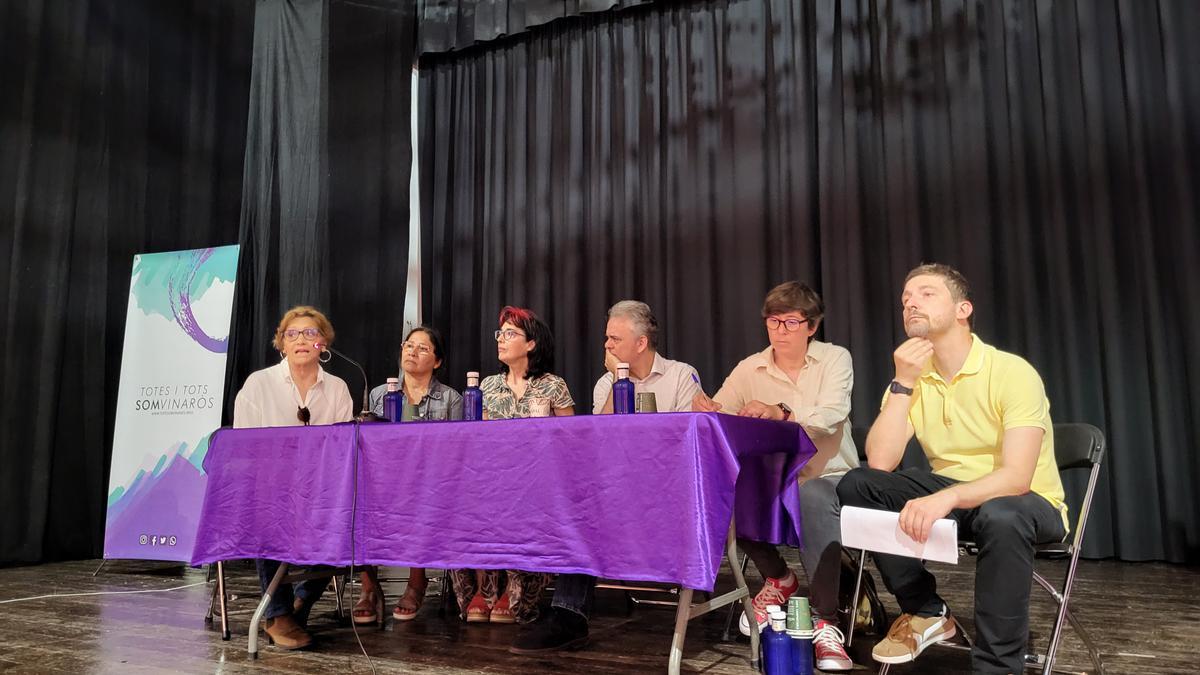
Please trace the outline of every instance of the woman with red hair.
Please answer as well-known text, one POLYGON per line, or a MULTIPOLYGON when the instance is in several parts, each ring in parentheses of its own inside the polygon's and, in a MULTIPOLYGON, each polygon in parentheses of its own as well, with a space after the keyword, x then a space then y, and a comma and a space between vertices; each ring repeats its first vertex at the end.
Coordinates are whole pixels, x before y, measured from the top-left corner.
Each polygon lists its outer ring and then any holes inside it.
MULTIPOLYGON (((534 417, 532 405, 548 405, 552 415, 574 415, 574 403, 565 381, 553 373, 554 351, 553 336, 548 326, 531 310, 506 305, 501 311, 495 336, 501 372, 482 380, 484 417, 488 420, 534 417)), ((459 605, 468 622, 528 623, 537 619, 540 596, 550 580, 549 574, 507 570, 507 587, 500 593, 500 570, 453 570, 452 576, 459 605)))

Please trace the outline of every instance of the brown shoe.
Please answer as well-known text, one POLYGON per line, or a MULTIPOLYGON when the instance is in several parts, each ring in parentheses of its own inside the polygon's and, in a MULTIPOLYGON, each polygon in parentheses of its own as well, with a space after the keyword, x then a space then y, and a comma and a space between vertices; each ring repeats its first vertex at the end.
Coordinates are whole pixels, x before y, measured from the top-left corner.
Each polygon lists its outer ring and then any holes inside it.
POLYGON ((952 638, 956 633, 955 624, 947 611, 944 616, 922 617, 902 613, 893 624, 886 638, 876 644, 872 651, 872 655, 875 661, 886 664, 901 664, 913 661, 930 645, 952 638))
POLYGON ((311 644, 312 638, 296 621, 291 615, 282 615, 265 621, 265 630, 270 641, 281 648, 287 650, 293 650, 305 648, 311 644))

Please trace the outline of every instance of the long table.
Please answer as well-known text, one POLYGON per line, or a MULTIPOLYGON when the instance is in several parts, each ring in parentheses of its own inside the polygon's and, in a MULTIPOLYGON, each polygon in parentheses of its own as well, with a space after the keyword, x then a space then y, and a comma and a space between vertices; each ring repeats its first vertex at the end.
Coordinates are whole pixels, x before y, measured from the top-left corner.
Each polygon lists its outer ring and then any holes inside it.
POLYGON ((748 594, 734 555, 729 556, 739 588, 700 606, 690 606, 691 589, 712 591, 723 555, 733 551, 733 536, 798 546, 800 541, 798 473, 816 450, 800 425, 710 413, 666 413, 461 422, 440 422, 221 430, 212 437, 204 465, 209 477, 192 563, 201 564, 241 558, 270 558, 299 564, 378 565, 441 568, 519 569, 555 573, 582 573, 613 579, 678 584, 682 589, 671 663, 676 670, 687 619, 740 599, 749 607, 748 594))

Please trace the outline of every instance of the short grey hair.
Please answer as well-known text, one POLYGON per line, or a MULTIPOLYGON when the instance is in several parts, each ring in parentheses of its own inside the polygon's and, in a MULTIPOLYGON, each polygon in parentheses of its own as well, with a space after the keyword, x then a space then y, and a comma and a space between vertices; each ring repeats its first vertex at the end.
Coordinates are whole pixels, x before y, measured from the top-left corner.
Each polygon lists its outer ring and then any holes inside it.
POLYGON ((658 338, 658 322, 648 305, 643 302, 632 300, 623 300, 613 305, 608 311, 607 315, 609 319, 617 317, 628 319, 632 323, 634 331, 639 335, 645 335, 648 339, 648 343, 651 348, 657 350, 658 338))

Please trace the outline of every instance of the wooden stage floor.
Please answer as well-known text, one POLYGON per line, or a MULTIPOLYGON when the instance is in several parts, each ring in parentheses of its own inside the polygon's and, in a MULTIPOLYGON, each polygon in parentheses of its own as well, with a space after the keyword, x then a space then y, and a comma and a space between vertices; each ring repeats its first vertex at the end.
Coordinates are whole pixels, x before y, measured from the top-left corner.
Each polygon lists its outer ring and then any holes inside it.
MULTIPOLYGON (((315 650, 285 653, 261 641, 260 658, 250 661, 245 651, 245 631, 254 603, 254 569, 241 563, 232 570, 231 591, 241 596, 231 604, 232 641, 221 641, 218 628, 202 620, 211 593, 204 571, 159 563, 115 560, 93 579, 98 560, 0 569, 0 672, 131 673, 167 672, 224 673, 371 673, 350 627, 338 626, 331 615, 314 617, 311 627, 317 641, 315 650), (48 594, 159 590, 199 584, 166 592, 89 595, 6 602, 10 600, 48 594)), ((439 615, 437 597, 431 594, 416 621, 397 625, 389 620, 386 629, 360 628, 359 635, 378 673, 596 673, 665 672, 673 611, 644 605, 629 610, 621 592, 600 591, 590 647, 580 651, 540 658, 518 657, 505 651, 517 628, 464 623, 439 615)), ((1196 649, 1200 644, 1200 568, 1162 564, 1083 561, 1074 602, 1080 618, 1100 643, 1110 673, 1197 673, 1196 649)), ((721 642, 726 614, 722 611, 697 619, 688 630, 683 671, 719 675, 749 672, 747 639, 721 642)), ((943 594, 971 630, 972 560, 956 566, 934 565, 943 594)), ((894 673, 932 674, 968 672, 967 655, 953 650, 931 649, 914 664, 892 669, 894 673)), ((1036 588, 1032 611, 1035 640, 1045 640, 1054 608, 1036 588)), ((1061 665, 1090 666, 1080 643, 1069 629, 1060 656, 1061 665)), ((860 673, 873 672, 868 637, 852 650, 860 673)), ((1062 563, 1038 564, 1055 579, 1061 576, 1062 563)), ((729 587, 731 576, 724 569, 717 588, 729 587)), ((334 604, 322 600, 316 612, 331 611, 334 604)), ((752 588, 759 581, 751 569, 752 588)))

